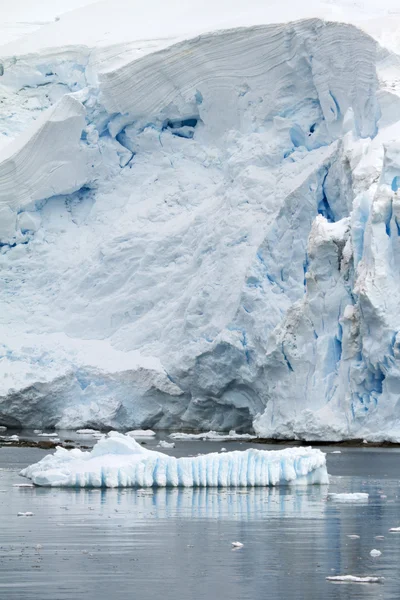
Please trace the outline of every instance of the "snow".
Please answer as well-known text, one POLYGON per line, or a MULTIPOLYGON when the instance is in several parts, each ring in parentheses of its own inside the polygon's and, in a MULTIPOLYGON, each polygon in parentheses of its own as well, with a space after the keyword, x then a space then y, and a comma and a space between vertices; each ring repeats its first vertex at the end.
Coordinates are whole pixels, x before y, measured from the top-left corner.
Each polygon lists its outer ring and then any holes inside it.
POLYGON ((340 576, 329 576, 325 578, 329 581, 348 583, 383 583, 384 579, 383 577, 373 576, 361 576, 345 575, 340 576))
POLYGON ((16 0, 2 20, 0 158, 0 424, 33 428, 168 429, 187 431, 250 432, 267 439, 400 441, 400 421, 394 416, 400 382, 399 190, 400 180, 400 79, 397 2, 272 1, 181 3, 75 0, 34 3, 16 0))
POLYGON ((334 501, 343 503, 362 502, 367 502, 369 497, 369 493, 328 493, 328 499, 334 501))
POLYGON ((84 452, 78 449, 67 450, 59 446, 54 454, 45 456, 41 461, 22 470, 20 474, 30 479, 35 485, 58 487, 136 487, 141 488, 178 486, 189 487, 207 487, 298 485, 328 484, 328 476, 326 468, 325 455, 319 450, 308 448, 290 448, 278 451, 265 451, 259 450, 235 451, 223 454, 215 453, 193 458, 175 458, 156 451, 147 450, 131 437, 115 432, 110 432, 107 437, 99 441, 90 452, 84 452))

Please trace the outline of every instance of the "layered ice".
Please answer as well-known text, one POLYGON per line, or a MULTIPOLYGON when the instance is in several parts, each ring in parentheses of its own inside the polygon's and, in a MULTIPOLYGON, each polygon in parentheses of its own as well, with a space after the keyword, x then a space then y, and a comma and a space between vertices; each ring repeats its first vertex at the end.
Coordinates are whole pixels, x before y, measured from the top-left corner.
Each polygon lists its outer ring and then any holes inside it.
MULTIPOLYGON (((252 0, 244 11, 214 9, 195 19, 199 8, 190 3, 185 8, 191 19, 176 14, 177 7, 160 7, 160 20, 135 18, 121 25, 120 13, 107 1, 71 14, 20 41, 1 47, 0 197, 0 424, 7 426, 185 430, 251 433, 267 438, 400 440, 400 422, 395 415, 400 385, 398 254, 399 250, 400 128, 400 61, 394 36, 385 34, 385 20, 361 25, 376 37, 353 25, 312 19, 290 23, 265 24, 283 13, 283 8, 252 0), (107 37, 109 31, 120 34, 118 40, 107 37)), ((321 16, 319 2, 308 5, 306 10, 321 16)), ((377 18, 385 9, 364 5, 377 18)), ((293 17, 306 16, 302 7, 293 7, 293 17)), ((339 16, 346 16, 342 3, 336 3, 339 16)))
POLYGON ((35 485, 61 487, 136 487, 140 488, 161 487, 220 487, 328 484, 328 476, 326 468, 325 454, 319 450, 308 448, 291 448, 279 451, 264 451, 251 449, 246 451, 235 451, 224 454, 214 453, 197 457, 177 458, 143 448, 134 438, 112 431, 108 436, 97 443, 91 452, 84 452, 78 449, 68 450, 58 447, 54 455, 48 455, 37 463, 21 471, 22 475, 32 480, 35 485))

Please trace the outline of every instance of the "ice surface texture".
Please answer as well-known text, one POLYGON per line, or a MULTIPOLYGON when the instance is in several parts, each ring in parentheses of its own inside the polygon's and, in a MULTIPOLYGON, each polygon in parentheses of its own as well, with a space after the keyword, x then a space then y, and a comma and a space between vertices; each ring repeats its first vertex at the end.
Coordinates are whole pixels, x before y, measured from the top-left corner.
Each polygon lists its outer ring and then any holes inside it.
POLYGON ((112 431, 108 437, 99 441, 91 452, 83 452, 77 449, 69 451, 58 447, 55 454, 47 456, 39 462, 21 471, 21 475, 30 478, 35 484, 44 486, 71 487, 200 487, 262 486, 328 484, 328 478, 324 452, 309 448, 292 448, 279 451, 265 451, 259 450, 235 451, 224 454, 214 453, 198 457, 186 458, 177 458, 143 448, 134 438, 112 431))
POLYGON ((44 31, 39 51, 38 36, 2 49, 0 174, 0 424, 32 427, 201 430, 249 432, 252 428, 262 437, 340 440, 344 438, 400 439, 400 423, 394 411, 400 387, 399 246, 400 210, 399 90, 400 60, 357 27, 318 20, 260 26, 175 37, 96 48, 82 44, 51 48, 58 27, 64 28, 60 39, 75 40, 64 31, 74 20, 73 13, 44 31))

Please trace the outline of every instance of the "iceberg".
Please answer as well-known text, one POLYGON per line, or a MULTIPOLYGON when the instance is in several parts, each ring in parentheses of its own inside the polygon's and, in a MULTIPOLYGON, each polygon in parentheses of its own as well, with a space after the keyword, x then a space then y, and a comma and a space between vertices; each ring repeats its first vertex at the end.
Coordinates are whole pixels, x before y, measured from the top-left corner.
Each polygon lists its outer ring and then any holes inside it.
POLYGON ((72 12, 24 37, 1 46, 0 83, 2 106, 0 141, 0 426, 50 429, 151 430, 239 432, 274 439, 400 441, 400 418, 396 417, 400 380, 400 199, 400 47, 387 9, 396 2, 334 3, 342 22, 332 20, 333 3, 319 2, 297 3, 237 2, 226 11, 225 3, 162 3, 152 0, 143 7, 127 0, 105 0, 72 12))
POLYGON ((46 456, 40 461, 22 470, 20 474, 40 486, 85 488, 89 487, 100 488, 136 487, 140 488, 163 487, 234 487, 241 486, 250 487, 263 486, 325 484, 329 482, 326 466, 325 454, 316 449, 306 448, 290 448, 278 451, 265 451, 252 449, 244 451, 235 451, 223 454, 213 453, 197 457, 177 458, 143 448, 134 438, 115 432, 111 432, 94 446, 91 452, 84 452, 78 449, 68 450, 58 447, 55 454, 46 456))

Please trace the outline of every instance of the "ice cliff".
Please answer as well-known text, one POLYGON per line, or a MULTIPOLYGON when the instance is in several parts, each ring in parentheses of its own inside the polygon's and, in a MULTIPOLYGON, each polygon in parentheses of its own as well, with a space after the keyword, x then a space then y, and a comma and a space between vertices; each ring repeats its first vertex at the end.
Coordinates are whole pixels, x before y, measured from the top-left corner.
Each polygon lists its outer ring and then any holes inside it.
MULTIPOLYGON (((175 428, 252 431, 263 437, 337 440, 351 438, 400 440, 397 406, 400 392, 400 199, 400 59, 397 53, 354 25, 310 19, 297 22, 229 29, 186 38, 178 31, 172 38, 92 47, 81 44, 37 49, 35 36, 0 48, 0 96, 2 111, 0 128, 0 424, 45 427, 175 428)), ((58 22, 46 33, 54 46, 58 22)))
POLYGON ((69 451, 59 446, 54 455, 47 455, 40 461, 22 470, 21 475, 31 479, 34 483, 41 486, 86 488, 91 487, 136 487, 140 488, 157 487, 229 487, 244 486, 248 487, 290 485, 328 484, 329 480, 326 468, 325 456, 319 449, 305 448, 289 448, 278 451, 270 451, 251 449, 244 452, 234 451, 223 454, 213 453, 201 456, 176 458, 159 452, 145 449, 131 437, 115 432, 110 432, 108 437, 99 441, 90 453, 76 449, 69 451))

